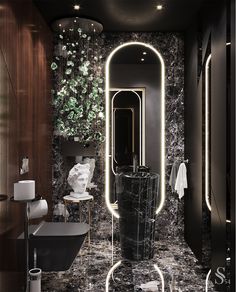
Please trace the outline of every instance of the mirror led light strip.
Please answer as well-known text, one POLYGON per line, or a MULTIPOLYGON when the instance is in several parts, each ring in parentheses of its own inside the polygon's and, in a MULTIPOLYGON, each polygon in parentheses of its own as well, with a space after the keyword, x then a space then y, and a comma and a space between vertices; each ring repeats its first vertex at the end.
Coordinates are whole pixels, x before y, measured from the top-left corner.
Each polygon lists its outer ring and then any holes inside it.
POLYGON ((124 91, 128 91, 132 92, 138 97, 139 103, 139 114, 141 118, 140 119, 139 125, 140 137, 140 145, 139 150, 140 154, 139 157, 139 161, 141 161, 142 165, 145 165, 145 146, 143 149, 142 147, 144 143, 145 137, 145 131, 142 131, 142 121, 145 127, 145 116, 144 114, 145 110, 144 105, 145 107, 145 101, 144 92, 142 89, 143 93, 143 103, 138 93, 134 90, 138 90, 142 91, 139 89, 115 89, 113 88, 108 91, 118 91, 112 96, 111 103, 111 120, 112 124, 111 129, 112 129, 111 134, 112 135, 111 142, 111 146, 112 150, 111 151, 111 168, 114 175, 116 175, 116 173, 114 169, 115 151, 115 146, 114 130, 115 126, 114 117, 114 111, 113 113, 114 107, 114 100, 116 96, 120 93, 124 91))
POLYGON ((154 264, 154 267, 158 273, 160 277, 162 285, 162 290, 160 291, 164 292, 165 290, 165 286, 164 277, 162 272, 156 264, 154 264))
POLYGON ((209 181, 209 170, 210 172, 209 163, 209 146, 210 148, 209 139, 210 135, 209 122, 209 77, 209 69, 211 58, 211 54, 210 54, 207 59, 205 66, 205 201, 208 209, 211 211, 211 206, 209 196, 210 198, 209 181))
POLYGON ((208 272, 207 276, 206 277, 205 290, 205 292, 208 292, 208 288, 209 278, 211 274, 211 268, 208 272))
MULTIPOLYGON (((107 275, 106 280, 106 287, 105 291, 108 292, 109 292, 109 284, 111 277, 112 276, 113 276, 114 271, 121 265, 122 261, 117 262, 114 266, 112 266, 107 275)), ((165 288, 165 286, 164 277, 162 272, 159 267, 155 264, 154 263, 154 267, 155 269, 158 273, 160 277, 161 281, 161 283, 162 287, 161 292, 164 292, 165 288)))
POLYGON ((106 278, 106 290, 104 291, 109 292, 109 284, 111 276, 116 269, 120 266, 121 262, 122 261, 120 261, 116 263, 109 271, 106 278))
MULTIPOLYGON (((205 66, 205 200, 207 207, 211 213, 212 209, 210 201, 210 190, 209 186, 210 182, 210 163, 209 159, 210 151, 210 125, 209 121, 210 121, 209 109, 210 111, 209 102, 210 95, 209 97, 210 79, 209 81, 210 73, 209 75, 210 70, 211 54, 207 58, 205 66)), ((226 223, 231 223, 231 220, 226 220, 226 223)))
POLYGON ((110 65, 112 58, 116 52, 125 47, 132 45, 140 45, 150 49, 156 54, 160 61, 161 65, 161 138, 160 136, 161 144, 161 180, 160 187, 161 185, 160 196, 160 203, 156 211, 156 215, 161 211, 164 205, 165 199, 165 66, 164 61, 161 55, 155 48, 148 44, 141 42, 129 42, 121 45, 114 49, 110 54, 106 62, 106 103, 105 107, 106 119, 106 134, 105 157, 105 198, 106 204, 108 208, 112 215, 119 219, 119 213, 113 209, 110 200, 110 168, 112 153, 111 155, 110 142, 111 133, 110 124, 110 89, 110 65))

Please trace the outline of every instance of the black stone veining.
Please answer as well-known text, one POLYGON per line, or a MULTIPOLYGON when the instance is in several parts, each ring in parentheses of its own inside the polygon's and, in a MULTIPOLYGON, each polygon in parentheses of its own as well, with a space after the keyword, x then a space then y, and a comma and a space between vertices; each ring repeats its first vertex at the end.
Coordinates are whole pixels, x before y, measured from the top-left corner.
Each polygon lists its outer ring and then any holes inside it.
MULTIPOLYGON (((171 238, 172 236, 183 235, 184 226, 183 213, 183 200, 179 200, 177 194, 173 193, 168 185, 168 179, 170 174, 171 166, 175 159, 184 159, 184 61, 184 48, 183 37, 181 33, 105 33, 100 36, 102 45, 101 50, 103 56, 107 57, 115 47, 126 42, 133 41, 138 41, 150 44, 162 54, 165 64, 166 80, 165 78, 166 124, 166 199, 165 205, 161 213, 156 219, 156 228, 159 239, 171 238)), ((105 206, 104 191, 104 143, 97 148, 98 155, 95 157, 96 161, 96 165, 94 177, 94 182, 98 185, 98 189, 92 191, 94 198, 94 206, 92 213, 93 227, 96 231, 94 237, 98 236, 101 238, 109 237, 110 228, 108 226, 111 219, 105 206)), ((53 201, 54 205, 62 201, 63 196, 68 195, 70 190, 66 180, 69 170, 73 165, 72 160, 64 157, 62 153, 61 140, 58 136, 54 136, 53 145, 53 157, 54 161, 53 168, 53 201)), ((71 206, 69 221, 78 221, 78 211, 75 207, 71 206)), ((115 229, 118 229, 118 220, 115 229)), ((104 69, 106 59, 104 59, 104 69)), ((55 217, 54 220, 60 220, 55 217)), ((104 70, 104 78, 105 76, 105 68, 104 70)))
MULTIPOLYGON (((109 281, 109 292, 142 292, 141 285, 155 280, 158 287, 156 291, 161 291, 161 283, 160 276, 155 269, 154 264, 159 268, 163 275, 165 286, 165 292, 205 292, 206 278, 208 270, 204 269, 197 261, 195 257, 189 248, 183 240, 175 239, 167 239, 155 242, 155 254, 153 259, 142 261, 132 261, 122 260, 120 253, 119 243, 115 241, 113 263, 112 260, 112 246, 110 241, 104 240, 96 240, 92 241, 91 245, 84 244, 79 254, 71 267, 68 271, 56 273, 57 272, 43 273, 42 278, 42 292, 105 292, 107 275, 112 266, 120 261, 121 263, 114 272, 109 281)), ((208 286, 208 292, 216 292, 210 279, 208 286)))
MULTIPOLYGON (((110 282, 110 291, 143 291, 139 286, 155 279, 160 286, 160 279, 153 267, 154 262, 162 270, 166 284, 165 291, 170 291, 170 285, 175 285, 182 292, 201 292, 205 291, 205 281, 207 270, 200 266, 192 253, 183 240, 184 220, 183 199, 179 201, 177 193, 172 193, 168 183, 171 167, 175 159, 184 160, 184 48, 183 37, 181 33, 106 33, 99 36, 103 45, 101 49, 102 55, 107 57, 116 46, 131 41, 140 41, 150 44, 162 54, 165 64, 165 70, 166 76, 165 80, 166 122, 166 199, 164 208, 156 219, 155 232, 157 241, 154 242, 155 253, 153 259, 139 262, 134 261, 130 262, 124 261, 114 273, 114 281, 110 282)), ((73 292, 77 291, 104 292, 107 273, 112 266, 112 257, 110 240, 112 228, 112 219, 105 205, 104 190, 104 144, 97 146, 96 165, 93 181, 99 186, 90 192, 94 197, 94 205, 92 209, 92 222, 91 231, 92 243, 89 247, 86 243, 82 248, 72 267, 67 272, 53 273, 43 273, 42 286, 42 292, 73 292)), ((62 201, 63 196, 68 195, 70 190, 66 181, 69 169, 75 164, 75 159, 63 156, 60 137, 54 136, 53 143, 53 157, 54 161, 53 170, 53 201, 54 205, 62 201)), ((69 221, 79 221, 79 212, 77 206, 71 206, 69 210, 70 214, 69 221)), ((115 247, 114 264, 121 259, 120 245, 117 241, 115 247)), ((114 237, 118 238, 119 231, 118 220, 114 219, 114 237)), ((85 206, 83 212, 84 217, 88 214, 85 206)), ((215 291, 211 283, 208 291, 215 291)), ((62 220, 63 218, 54 217, 54 220, 62 220)), ((104 69, 106 60, 104 59, 104 69)))
POLYGON ((123 257, 132 260, 145 260, 152 258, 154 254, 155 226, 155 222, 157 203, 159 180, 159 175, 152 173, 132 173, 122 173, 119 181, 121 185, 118 189, 121 191, 118 194, 118 209, 120 217, 119 220, 121 252, 123 257))

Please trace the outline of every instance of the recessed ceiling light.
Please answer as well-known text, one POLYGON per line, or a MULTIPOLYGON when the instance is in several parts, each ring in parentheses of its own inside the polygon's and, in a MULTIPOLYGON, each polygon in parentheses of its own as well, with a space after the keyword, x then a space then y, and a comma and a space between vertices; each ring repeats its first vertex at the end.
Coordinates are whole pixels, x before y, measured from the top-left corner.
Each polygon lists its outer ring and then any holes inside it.
POLYGON ((144 58, 142 58, 141 60, 143 63, 144 59, 144 58))
POLYGON ((61 24, 57 25, 60 27, 63 25, 61 24))
POLYGON ((156 6, 157 10, 162 10, 163 9, 163 5, 160 4, 156 6))
POLYGON ((227 42, 226 45, 227 46, 231 45, 231 42, 227 42))
POLYGON ((80 5, 76 4, 78 5, 74 5, 74 9, 77 10, 81 9, 80 8, 80 5))
POLYGON ((144 55, 146 55, 148 53, 144 51, 143 54, 144 55))

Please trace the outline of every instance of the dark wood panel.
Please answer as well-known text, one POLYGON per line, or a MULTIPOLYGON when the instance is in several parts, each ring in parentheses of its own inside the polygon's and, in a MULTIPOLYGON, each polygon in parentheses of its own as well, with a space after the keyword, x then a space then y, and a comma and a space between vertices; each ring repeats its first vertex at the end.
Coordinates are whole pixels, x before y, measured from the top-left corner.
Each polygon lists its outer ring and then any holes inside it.
POLYGON ((34 86, 34 90, 33 94, 34 98, 33 105, 34 111, 33 130, 34 128, 33 143, 33 157, 38 159, 34 159, 34 178, 38 183, 36 187, 36 192, 44 197, 46 197, 49 205, 50 213, 52 210, 52 203, 51 198, 47 194, 51 194, 51 184, 48 183, 48 178, 52 177, 51 164, 51 151, 52 147, 51 143, 52 122, 51 107, 51 88, 47 85, 50 84, 51 77, 48 64, 46 57, 51 48, 47 48, 37 34, 35 41, 35 49, 34 64, 35 72, 34 70, 35 78, 36 82, 34 86), (39 109, 46 109, 43 111, 39 109), (41 157, 37 156, 40 155, 41 157))
POLYGON ((13 183, 20 179, 36 179, 36 192, 45 197, 50 203, 51 199, 51 121, 50 93, 51 85, 50 68, 49 64, 50 60, 52 39, 50 30, 44 22, 30 0, 17 1, 7 0, 1 2, 0 21, 0 193, 8 196, 7 200, 0 202, 0 287, 0 291, 14 292, 23 289, 23 269, 19 252, 17 250, 17 237, 23 230, 23 210, 18 204, 10 203, 9 199, 13 192, 13 183), (19 174, 21 158, 28 156, 30 160, 30 172, 24 175, 19 174))

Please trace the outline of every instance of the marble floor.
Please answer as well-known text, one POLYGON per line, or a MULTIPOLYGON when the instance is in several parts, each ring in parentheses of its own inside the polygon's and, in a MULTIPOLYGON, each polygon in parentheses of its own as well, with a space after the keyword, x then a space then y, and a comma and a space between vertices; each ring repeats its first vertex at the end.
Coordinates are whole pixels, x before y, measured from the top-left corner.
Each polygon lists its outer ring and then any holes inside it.
MULTIPOLYGON (((152 260, 137 262, 129 262, 121 259, 119 245, 116 241, 113 247, 113 258, 112 255, 112 246, 109 240, 92 241, 90 246, 85 242, 70 269, 64 272, 51 272, 43 273, 42 280, 42 292, 88 292, 134 292, 151 291, 156 292, 160 291, 177 292, 199 292, 206 291, 206 276, 207 272, 200 266, 191 251, 183 240, 167 240, 155 242, 155 254, 152 260)), ((213 292, 215 291, 211 282, 209 281, 207 291, 213 292)))

